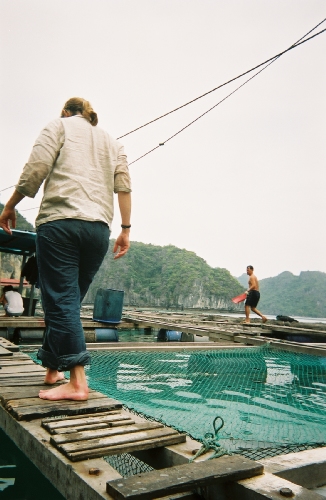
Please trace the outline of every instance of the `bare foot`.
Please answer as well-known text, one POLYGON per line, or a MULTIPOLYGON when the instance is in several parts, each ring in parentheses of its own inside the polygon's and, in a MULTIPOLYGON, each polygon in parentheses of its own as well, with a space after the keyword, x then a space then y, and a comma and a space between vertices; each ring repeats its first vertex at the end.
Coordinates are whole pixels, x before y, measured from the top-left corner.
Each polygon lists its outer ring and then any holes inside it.
POLYGON ((53 388, 49 390, 41 390, 39 393, 39 398, 49 400, 55 401, 60 400, 67 400, 84 401, 88 399, 88 387, 76 387, 70 382, 66 383, 68 384, 63 384, 57 387, 53 388))
POLYGON ((54 384, 59 381, 65 379, 64 373, 56 370, 54 370, 47 368, 47 371, 45 376, 44 383, 50 385, 54 384))
POLYGON ((251 322, 249 320, 245 320, 244 322, 243 320, 243 324, 248 324, 251 322))
POLYGON ((267 319, 264 315, 262 318, 262 323, 266 323, 267 321, 267 319))

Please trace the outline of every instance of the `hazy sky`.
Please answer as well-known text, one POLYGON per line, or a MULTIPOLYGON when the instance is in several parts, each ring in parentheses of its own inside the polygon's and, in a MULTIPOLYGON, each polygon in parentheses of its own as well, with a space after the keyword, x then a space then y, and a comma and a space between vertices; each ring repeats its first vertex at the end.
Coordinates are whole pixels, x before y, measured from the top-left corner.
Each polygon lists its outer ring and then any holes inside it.
MULTIPOLYGON (((80 96, 90 100, 99 117, 99 125, 117 137, 197 97, 288 48, 326 17, 326 0, 10 0, 0 0, 1 55, 1 189, 15 184, 41 129, 59 114, 64 103, 69 97, 80 96)), ((151 154, 130 166, 133 188, 132 240, 161 245, 171 244, 195 252, 213 267, 224 267, 238 277, 249 263, 262 279, 288 270, 296 274, 306 270, 326 271, 325 215, 326 211, 325 137, 326 129, 326 32, 284 55, 259 75, 201 119, 151 154)), ((122 139, 130 162, 164 141, 225 97, 249 77, 243 77, 169 116, 122 139)), ((34 224, 43 188, 35 198, 23 200, 17 209, 34 224)), ((111 237, 119 235, 120 218, 117 210, 111 237)), ((5 203, 12 189, 0 193, 0 202, 5 203)), ((325 22, 316 31, 326 28, 325 22)))

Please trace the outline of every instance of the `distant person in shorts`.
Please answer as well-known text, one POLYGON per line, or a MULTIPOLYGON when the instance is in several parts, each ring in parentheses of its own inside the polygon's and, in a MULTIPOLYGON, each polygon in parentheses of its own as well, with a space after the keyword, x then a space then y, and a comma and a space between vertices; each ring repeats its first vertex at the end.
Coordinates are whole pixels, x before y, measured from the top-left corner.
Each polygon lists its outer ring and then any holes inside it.
POLYGON ((22 297, 20 293, 14 290, 14 288, 10 285, 6 285, 8 286, 4 286, 2 295, 0 298, 0 303, 2 303, 5 310, 5 316, 13 317, 14 316, 21 316, 24 310, 23 302, 22 297))
POLYGON ((249 278, 248 284, 249 286, 246 292, 247 296, 245 304, 245 312, 246 318, 244 323, 250 323, 250 310, 252 311, 262 318, 262 323, 266 323, 267 319, 256 307, 260 299, 259 284, 258 280, 254 273, 254 269, 253 266, 249 265, 246 271, 249 278))

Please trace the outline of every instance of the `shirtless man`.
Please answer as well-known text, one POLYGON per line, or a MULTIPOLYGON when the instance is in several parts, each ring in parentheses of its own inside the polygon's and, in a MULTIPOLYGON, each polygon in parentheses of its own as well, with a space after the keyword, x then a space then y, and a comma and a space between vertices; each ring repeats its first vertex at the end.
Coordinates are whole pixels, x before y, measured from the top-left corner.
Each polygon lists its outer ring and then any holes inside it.
POLYGON ((245 312, 246 318, 244 323, 250 323, 250 309, 255 313, 262 318, 262 323, 266 323, 267 319, 256 307, 260 299, 259 284, 257 277, 254 274, 254 270, 253 266, 249 265, 246 272, 249 277, 249 282, 248 280, 249 288, 245 293, 247 294, 247 298, 245 304, 245 312))

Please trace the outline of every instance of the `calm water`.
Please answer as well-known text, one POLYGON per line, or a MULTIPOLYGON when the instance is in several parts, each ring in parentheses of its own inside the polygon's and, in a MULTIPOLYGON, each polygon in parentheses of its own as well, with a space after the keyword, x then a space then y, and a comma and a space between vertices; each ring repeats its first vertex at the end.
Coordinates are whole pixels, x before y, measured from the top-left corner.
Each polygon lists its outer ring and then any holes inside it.
POLYGON ((221 416, 225 423, 219 437, 233 442, 233 449, 238 442, 250 441, 250 446, 259 447, 259 442, 278 447, 285 443, 292 444, 326 443, 326 358, 260 348, 197 352, 152 352, 110 353, 101 351, 92 353, 92 364, 86 372, 91 387, 121 401, 129 407, 160 420, 201 440, 206 432, 212 431, 212 422, 216 416, 221 416))
MULTIPOLYGON (((118 400, 136 411, 152 417, 189 434, 200 441, 207 432, 212 431, 212 422, 216 416, 222 417, 225 423, 219 437, 231 443, 233 451, 241 443, 248 442, 251 447, 313 444, 326 442, 326 358, 264 348, 237 349, 219 351, 190 352, 120 352, 92 351, 92 363, 86 370, 90 387, 118 400)), ((30 354, 34 360, 36 354, 30 354)))
MULTIPOLYGON (((152 353, 146 356, 136 354, 96 352, 92 353, 93 364, 87 370, 87 376, 91 387, 119 400, 138 412, 142 412, 190 434, 200 440, 206 432, 213 432, 212 422, 217 415, 222 416, 225 423, 219 434, 222 443, 232 452, 240 445, 253 448, 290 443, 326 442, 326 373, 325 358, 284 353, 279 358, 273 353, 260 355, 252 360, 220 357, 206 357, 204 353, 194 356, 188 353, 152 353)), ((61 495, 0 429, 0 465, 16 465, 14 478, 0 479, 0 498, 14 500, 65 500, 61 495)), ((138 330, 119 330, 119 342, 157 342, 157 331, 138 330)), ((302 322, 326 322, 326 319, 301 318, 302 322)), ((36 352, 28 354, 36 360, 36 352)))
POLYGON ((64 498, 40 472, 9 438, 0 428, 0 500, 64 500, 64 498), (15 466, 10 472, 1 466, 11 465, 15 466))

